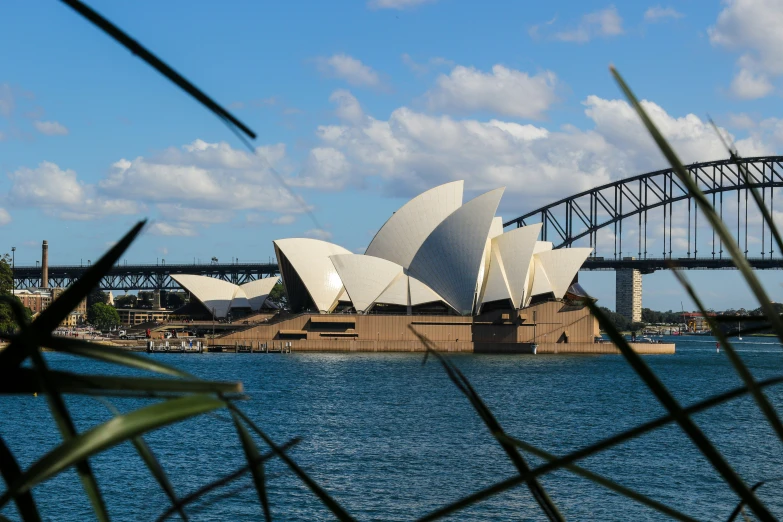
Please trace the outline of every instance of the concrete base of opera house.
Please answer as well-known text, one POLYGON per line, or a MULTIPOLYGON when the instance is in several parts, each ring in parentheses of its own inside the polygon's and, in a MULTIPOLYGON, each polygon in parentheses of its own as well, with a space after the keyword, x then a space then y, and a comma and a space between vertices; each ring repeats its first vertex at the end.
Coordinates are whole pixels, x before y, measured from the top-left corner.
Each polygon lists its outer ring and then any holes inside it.
MULTIPOLYGON (((303 314, 291 316, 269 316, 259 321, 250 320, 248 327, 207 340, 206 346, 231 351, 241 348, 247 351, 258 351, 286 349, 301 352, 423 352, 426 348, 413 331, 426 337, 439 351, 461 353, 615 354, 620 352, 612 343, 595 341, 599 334, 598 324, 586 308, 576 309, 570 308, 561 301, 548 301, 520 310, 498 310, 473 317, 438 315, 413 315, 303 314)), ((632 343, 633 350, 643 354, 670 354, 675 352, 675 344, 632 343)))

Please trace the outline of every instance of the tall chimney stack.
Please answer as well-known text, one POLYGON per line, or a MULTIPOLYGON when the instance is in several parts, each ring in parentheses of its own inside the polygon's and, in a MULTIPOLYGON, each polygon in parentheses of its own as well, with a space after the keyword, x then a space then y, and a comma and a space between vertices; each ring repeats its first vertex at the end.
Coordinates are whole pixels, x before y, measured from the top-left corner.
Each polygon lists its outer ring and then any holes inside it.
POLYGON ((43 240, 42 247, 42 288, 48 288, 48 242, 45 240, 43 240))

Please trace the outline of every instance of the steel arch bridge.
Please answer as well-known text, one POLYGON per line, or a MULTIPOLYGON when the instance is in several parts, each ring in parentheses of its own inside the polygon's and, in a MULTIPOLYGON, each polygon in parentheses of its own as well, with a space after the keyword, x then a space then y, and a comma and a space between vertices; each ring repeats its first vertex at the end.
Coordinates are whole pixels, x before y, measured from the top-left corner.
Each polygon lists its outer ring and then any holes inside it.
MULTIPOLYGON (((582 269, 610 270, 635 267, 645 272, 668 268, 673 259, 683 268, 699 268, 710 269, 735 268, 730 258, 723 258, 723 244, 712 230, 699 243, 699 225, 695 202, 671 168, 642 174, 603 185, 560 200, 504 223, 504 227, 542 223, 542 240, 554 242, 554 248, 569 247, 577 243, 595 248, 594 253, 582 269), (602 256, 598 251, 598 233, 607 229, 613 232, 614 248, 602 256), (687 250, 681 254, 672 249, 672 237, 684 240, 682 228, 687 227, 687 250), (661 250, 648 250, 648 240, 653 235, 663 243, 654 242, 661 250), (648 231, 649 217, 661 218, 662 228, 657 224, 648 231), (672 209, 687 206, 687 219, 684 211, 675 214, 672 209), (625 250, 623 244, 624 232, 626 236, 625 250)), ((773 237, 762 219, 758 224, 749 223, 748 210, 755 211, 755 202, 748 203, 750 188, 758 189, 766 206, 773 212, 775 203, 774 189, 783 187, 783 155, 696 163, 686 166, 688 172, 707 196, 722 219, 736 229, 736 240, 753 267, 761 269, 783 269, 783 259, 775 256, 773 237), (748 237, 760 247, 759 255, 749 256, 748 237), (748 183, 744 179, 738 163, 747 169, 748 183)))
MULTIPOLYGON (((104 290, 143 290, 180 289, 179 285, 171 278, 171 274, 192 274, 209 276, 240 285, 264 277, 278 275, 277 263, 212 263, 210 264, 163 264, 141 265, 119 265, 112 268, 99 282, 99 289, 104 290)), ((85 273, 90 267, 89 265, 76 265, 74 266, 50 266, 48 270, 48 287, 68 287, 85 273)), ((42 287, 42 269, 37 266, 15 266, 14 271, 15 287, 21 289, 42 287)))

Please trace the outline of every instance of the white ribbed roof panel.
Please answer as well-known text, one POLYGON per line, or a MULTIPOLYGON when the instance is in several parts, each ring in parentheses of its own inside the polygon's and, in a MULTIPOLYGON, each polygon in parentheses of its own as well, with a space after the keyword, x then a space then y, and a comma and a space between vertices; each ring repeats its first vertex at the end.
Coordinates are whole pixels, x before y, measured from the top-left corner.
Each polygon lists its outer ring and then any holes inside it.
POLYGON ((506 299, 511 299, 512 297, 509 287, 503 261, 496 245, 491 248, 491 260, 481 302, 484 303, 506 299))
POLYGON ((401 266, 388 260, 367 255, 348 254, 331 256, 331 260, 338 273, 356 311, 363 312, 367 310, 377 298, 403 270, 401 266))
POLYGON ((544 241, 536 241, 534 249, 534 254, 541 252, 547 251, 551 251, 553 248, 553 244, 552 242, 544 241))
POLYGON ((562 298, 565 294, 574 278, 584 262, 592 251, 592 248, 563 248, 561 249, 538 253, 535 256, 545 268, 546 273, 553 292, 557 298, 562 298))
POLYGON ((493 239, 493 247, 496 247, 503 262, 513 305, 517 308, 521 307, 526 291, 526 285, 530 264, 542 225, 540 223, 514 229, 493 239))
POLYGON ((290 263, 303 283, 319 311, 328 312, 334 305, 343 286, 339 276, 331 261, 329 256, 352 253, 348 250, 335 244, 320 240, 307 238, 290 238, 273 241, 274 243, 290 263))
POLYGON ((440 295, 429 287, 424 283, 414 277, 408 277, 409 282, 410 302, 411 306, 416 306, 422 304, 441 301, 448 304, 440 295))
POLYGON ((172 274, 171 277, 173 279, 206 306, 206 308, 218 318, 225 318, 230 308, 238 287, 232 283, 211 277, 199 275, 177 274, 172 274))
POLYGON ((241 285, 240 287, 244 292, 249 302, 250 307, 253 311, 257 311, 261 308, 279 279, 276 277, 266 277, 241 285))
POLYGON ((503 225, 502 218, 496 216, 492 221, 487 239, 483 256, 483 262, 479 272, 477 287, 477 294, 481 296, 489 274, 490 259, 491 253, 492 239, 503 234, 503 225))
POLYGON ((403 267, 408 268, 416 253, 433 230, 446 218, 461 206, 463 194, 463 181, 455 181, 431 189, 412 199, 391 216, 377 233, 368 247, 365 254, 389 260, 403 267))
POLYGON ((441 296, 460 314, 467 315, 472 314, 474 296, 477 286, 478 276, 483 260, 484 251, 491 224, 504 190, 500 188, 481 195, 463 205, 441 222, 424 242, 410 264, 409 274, 420 280, 441 296))
POLYGON ((408 285, 409 286, 408 276, 400 273, 395 280, 382 292, 380 296, 376 298, 375 302, 385 304, 405 306, 410 306, 408 285))
POLYGON ((524 301, 525 306, 528 306, 533 296, 548 293, 553 291, 545 270, 539 258, 535 254, 531 263, 531 270, 530 274, 531 282, 529 295, 525 297, 524 301))
POLYGON ((235 290, 234 295, 230 304, 230 308, 251 308, 251 305, 243 289, 239 286, 235 286, 235 290))

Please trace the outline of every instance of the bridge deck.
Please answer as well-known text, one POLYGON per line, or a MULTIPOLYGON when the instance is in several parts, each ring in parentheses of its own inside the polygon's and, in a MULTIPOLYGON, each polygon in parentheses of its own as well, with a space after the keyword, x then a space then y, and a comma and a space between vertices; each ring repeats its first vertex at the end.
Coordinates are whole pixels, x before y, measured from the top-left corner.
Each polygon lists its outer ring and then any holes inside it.
MULTIPOLYGON (((194 274, 214 277, 240 285, 260 278, 278 275, 278 268, 276 263, 243 263, 241 264, 188 264, 166 265, 130 265, 116 266, 101 281, 100 286, 101 290, 118 290, 122 291, 162 289, 179 289, 179 285, 171 279, 170 274, 194 274)), ((645 273, 674 268, 687 269, 736 269, 731 259, 697 258, 651 258, 630 260, 599 257, 590 257, 583 266, 581 270, 602 270, 637 269, 645 273)), ((49 287, 66 287, 81 276, 90 266, 49 266, 49 287)), ((17 288, 32 288, 41 286, 41 267, 15 266, 14 275, 17 288)), ((753 269, 768 270, 783 269, 783 258, 747 258, 753 269)))

